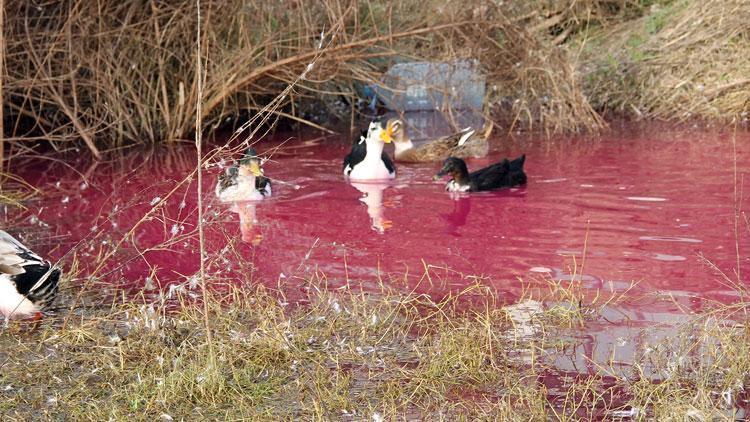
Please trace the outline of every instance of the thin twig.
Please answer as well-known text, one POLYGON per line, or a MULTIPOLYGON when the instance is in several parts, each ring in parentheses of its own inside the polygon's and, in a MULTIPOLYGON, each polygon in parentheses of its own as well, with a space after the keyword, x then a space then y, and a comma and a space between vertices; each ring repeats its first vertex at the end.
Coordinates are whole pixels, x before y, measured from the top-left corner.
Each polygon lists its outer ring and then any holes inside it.
POLYGON ((203 207, 202 180, 202 117, 203 79, 201 33, 201 0, 196 0, 197 12, 197 19, 196 64, 197 92, 195 131, 195 141, 197 153, 197 163, 196 167, 197 177, 197 186, 198 228, 200 251, 200 282, 203 298, 203 314, 209 353, 209 365, 212 370, 215 366, 212 334, 210 324, 208 302, 209 302, 205 269, 206 251, 205 247, 203 207))

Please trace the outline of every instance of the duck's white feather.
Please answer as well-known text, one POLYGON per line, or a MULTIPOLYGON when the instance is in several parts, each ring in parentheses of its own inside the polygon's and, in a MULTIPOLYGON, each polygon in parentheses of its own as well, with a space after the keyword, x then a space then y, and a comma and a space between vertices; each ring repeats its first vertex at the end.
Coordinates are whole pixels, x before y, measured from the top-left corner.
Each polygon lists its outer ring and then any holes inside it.
MULTIPOLYGON (((216 194, 220 201, 224 202, 247 201, 251 201, 262 200, 265 196, 255 188, 255 177, 251 175, 249 176, 245 176, 238 175, 234 179, 232 184, 221 190, 218 185, 216 194)), ((270 195, 270 186, 267 186, 268 195, 270 195)))
POLYGON ((466 131, 460 138, 457 144, 458 146, 462 146, 475 132, 475 130, 469 127, 470 128, 465 128, 464 131, 466 131))
POLYGON ((411 139, 406 139, 405 141, 401 142, 394 142, 395 151, 394 153, 397 158, 405 152, 414 148, 414 145, 411 139))
POLYGON ((24 270, 23 268, 26 264, 44 262, 44 260, 27 248, 16 239, 4 231, 0 230, 0 273, 12 275, 22 274, 24 270), (21 254, 25 254, 29 259, 23 258, 21 254))
POLYGON ((6 318, 15 317, 27 317, 41 311, 41 304, 47 304, 54 299, 60 274, 59 270, 26 247, 16 239, 4 231, 0 230, 0 311, 6 318), (29 293, 20 294, 18 281, 23 279, 25 284, 21 290, 29 293))
POLYGON ((264 188, 261 196, 266 197, 270 197, 272 194, 271 184, 269 183, 267 183, 264 188))
POLYGON ((0 314, 10 317, 25 317, 33 315, 40 311, 40 308, 23 295, 19 293, 14 282, 13 282, 8 274, 0 274, 0 314))
POLYGON ((450 180, 446 185, 446 191, 453 192, 465 192, 469 191, 470 187, 470 185, 461 185, 457 183, 454 180, 450 180))

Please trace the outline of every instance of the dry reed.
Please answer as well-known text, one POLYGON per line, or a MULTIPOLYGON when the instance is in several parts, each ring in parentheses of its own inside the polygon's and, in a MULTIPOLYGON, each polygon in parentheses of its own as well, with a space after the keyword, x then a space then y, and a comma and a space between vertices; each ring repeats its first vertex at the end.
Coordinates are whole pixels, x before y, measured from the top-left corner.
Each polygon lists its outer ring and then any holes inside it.
POLYGON ((750 105, 750 35, 747 25, 750 20, 750 2, 746 0, 709 0, 705 1, 681 0, 662 5, 654 5, 645 16, 613 26, 601 28, 595 31, 584 41, 581 67, 587 93, 596 108, 626 113, 634 116, 682 121, 697 119, 716 122, 728 122, 734 119, 747 121, 750 105))
MULTIPOLYGON (((539 127, 548 132, 590 130, 602 127, 602 122, 584 98, 562 50, 526 24, 529 18, 509 19, 517 6, 477 0, 459 5, 437 1, 403 1, 381 4, 351 0, 297 1, 293 2, 204 2, 204 61, 206 69, 203 128, 213 128, 258 110, 299 76, 315 56, 316 65, 274 111, 277 115, 308 123, 299 110, 322 97, 343 96, 353 105, 360 83, 372 81, 392 63, 405 58, 429 59, 478 58, 493 88, 489 103, 511 99, 512 106, 499 116, 517 127, 539 127)), ((6 85, 4 102, 9 124, 5 131, 15 144, 43 139, 58 149, 66 149, 69 141, 82 141, 93 154, 99 157, 101 149, 136 143, 168 142, 193 135, 197 94, 192 37, 196 26, 195 3, 178 1, 99 2, 96 8, 81 0, 8 3, 6 10, 6 85)))

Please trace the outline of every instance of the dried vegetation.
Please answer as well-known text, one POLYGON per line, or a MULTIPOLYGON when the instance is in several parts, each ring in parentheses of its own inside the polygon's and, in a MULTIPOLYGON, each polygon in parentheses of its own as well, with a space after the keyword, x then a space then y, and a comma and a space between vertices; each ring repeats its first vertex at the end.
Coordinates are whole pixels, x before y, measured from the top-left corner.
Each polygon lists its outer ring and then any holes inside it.
MULTIPOLYGON (((747 117, 750 69, 747 26, 749 5, 747 0, 674 1, 618 0, 498 2, 479 0, 460 2, 402 0, 385 4, 348 0, 282 2, 204 2, 202 58, 205 65, 203 130, 245 119, 267 106, 267 102, 292 84, 295 88, 281 99, 273 115, 320 128, 320 114, 342 118, 354 117, 362 85, 374 81, 394 62, 411 59, 478 59, 488 80, 487 112, 503 130, 540 130, 547 133, 595 131, 605 127, 601 112, 614 112, 677 120, 698 116, 715 122, 747 117)), ((4 98, 6 138, 22 151, 42 139, 63 150, 80 141, 94 154, 123 144, 169 142, 193 135, 197 97, 195 31, 197 23, 196 3, 178 1, 100 2, 96 8, 81 0, 12 2, 6 6, 4 98)))
POLYGON ((0 333, 0 409, 6 420, 49 419, 101 420, 282 419, 325 420, 651 420, 734 420, 746 416, 750 368, 750 339, 742 321, 746 321, 747 303, 716 307, 700 315, 689 316, 663 339, 652 339, 647 331, 628 339, 608 360, 599 360, 592 350, 582 356, 588 371, 567 373, 555 368, 559 359, 577 355, 592 338, 581 334, 588 324, 603 320, 599 310, 618 306, 625 296, 602 291, 593 299, 582 296, 579 287, 552 283, 519 303, 501 308, 490 290, 477 284, 437 302, 423 294, 386 289, 363 292, 354 280, 344 288, 329 290, 318 273, 302 281, 308 293, 303 301, 289 304, 282 293, 254 285, 205 296, 211 332, 209 337, 201 306, 196 306, 196 291, 188 286, 152 297, 126 295, 102 296, 100 289, 63 291, 59 311, 38 326, 15 322, 0 333), (622 364, 619 350, 635 350, 634 361, 622 364))
MULTIPOLYGON (((518 127, 540 127, 547 131, 598 129, 603 123, 587 104, 563 51, 527 26, 536 15, 513 18, 514 5, 502 6, 485 0, 460 3, 401 1, 385 4, 345 0, 285 2, 204 2, 202 58, 206 69, 203 102, 204 129, 257 112, 295 80, 295 88, 274 111, 279 116, 312 123, 305 112, 313 104, 327 104, 320 99, 341 98, 354 105, 360 84, 372 81, 395 60, 478 57, 496 90, 489 102, 509 101, 510 105, 503 117, 518 127)), ((104 1, 93 7, 81 0, 59 2, 11 2, 6 9, 6 70, 5 81, 6 137, 28 147, 35 140, 45 140, 62 150, 70 145, 67 141, 83 141, 92 153, 124 144, 177 140, 193 133, 197 86, 195 67, 197 10, 194 2, 124 2, 104 1)))
POLYGON ((585 89, 594 107, 599 110, 607 110, 642 117, 677 121, 702 120, 711 122, 726 123, 734 120, 747 122, 750 104, 750 2, 746 0, 714 0, 702 1, 681 0, 649 6, 644 15, 633 20, 612 24, 581 35, 581 69, 585 89))

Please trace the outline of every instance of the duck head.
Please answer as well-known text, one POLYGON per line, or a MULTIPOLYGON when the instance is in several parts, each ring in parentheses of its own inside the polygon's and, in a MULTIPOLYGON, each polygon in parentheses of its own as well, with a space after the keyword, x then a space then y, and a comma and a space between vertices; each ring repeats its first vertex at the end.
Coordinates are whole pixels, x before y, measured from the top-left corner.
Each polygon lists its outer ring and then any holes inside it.
POLYGON ((444 162, 442 167, 438 173, 433 177, 433 180, 438 180, 446 175, 451 175, 454 180, 458 182, 463 180, 468 179, 468 170, 466 165, 464 161, 456 157, 448 157, 444 162))
POLYGON ((373 120, 369 125, 367 129, 363 131, 359 139, 358 143, 360 144, 365 143, 369 144, 376 143, 388 143, 392 141, 392 137, 386 133, 386 131, 379 120, 373 120))
POLYGON ((394 118, 388 120, 386 124, 385 130, 381 136, 386 143, 392 141, 397 144, 403 143, 407 141, 403 122, 399 119, 394 118))
POLYGON ((239 163, 240 175, 245 176, 254 175, 252 176, 258 177, 263 174, 261 167, 261 160, 254 148, 251 147, 247 149, 243 157, 239 163))
POLYGON ((370 123, 368 130, 368 140, 372 140, 378 142, 388 143, 392 142, 393 138, 391 134, 385 129, 383 127, 381 122, 376 120, 370 123))

